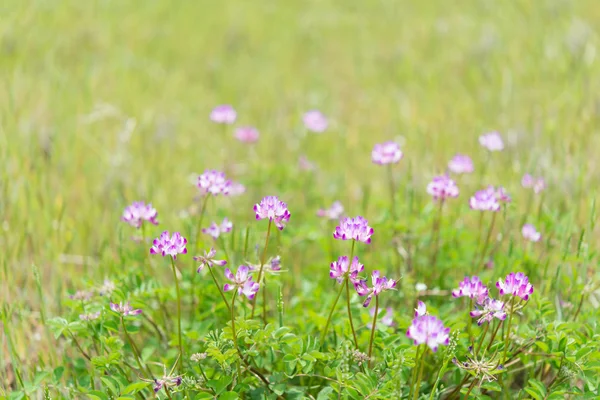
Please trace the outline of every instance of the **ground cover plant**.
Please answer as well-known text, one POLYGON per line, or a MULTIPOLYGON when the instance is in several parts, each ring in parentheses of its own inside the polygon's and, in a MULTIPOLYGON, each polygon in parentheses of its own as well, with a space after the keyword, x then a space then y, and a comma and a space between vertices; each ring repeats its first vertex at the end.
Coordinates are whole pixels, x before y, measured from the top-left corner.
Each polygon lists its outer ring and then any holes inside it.
POLYGON ((10 399, 459 399, 463 398, 598 399, 600 355, 597 204, 599 133, 598 9, 593 1, 461 1, 458 8, 434 2, 341 2, 329 0, 310 2, 22 2, 8 1, 0 19, 0 63, 4 88, 0 91, 1 223, 0 397, 10 399))

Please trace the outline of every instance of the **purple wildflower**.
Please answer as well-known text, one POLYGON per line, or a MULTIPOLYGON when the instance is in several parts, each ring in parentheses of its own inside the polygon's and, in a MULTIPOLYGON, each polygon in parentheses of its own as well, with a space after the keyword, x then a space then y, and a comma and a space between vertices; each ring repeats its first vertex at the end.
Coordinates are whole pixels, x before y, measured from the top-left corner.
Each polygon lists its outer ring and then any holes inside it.
POLYGON ((288 223, 291 215, 287 207, 287 204, 279 200, 278 196, 267 196, 262 199, 260 203, 255 205, 254 208, 257 220, 268 219, 274 222, 277 227, 281 230, 285 227, 285 223, 288 223))
POLYGON ((433 200, 439 200, 443 201, 448 198, 454 198, 458 197, 459 193, 459 189, 455 182, 447 175, 435 176, 432 181, 427 185, 427 193, 433 197, 433 200))
MULTIPOLYGON (((281 259, 279 255, 271 258, 263 265, 263 270, 266 272, 277 273, 281 272, 281 259)), ((249 270, 254 272, 260 270, 261 266, 260 264, 255 264, 247 263, 249 270)))
POLYGON ((205 170, 203 174, 198 177, 197 186, 200 190, 203 195, 210 194, 216 196, 220 194, 227 195, 229 194, 230 187, 231 185, 231 181, 227 179, 225 173, 219 171, 213 170, 205 170))
POLYGON ((225 217, 220 225, 213 221, 208 228, 202 228, 202 232, 211 236, 215 239, 215 240, 219 238, 221 234, 232 232, 233 224, 225 217))
POLYGON ((97 312, 82 314, 79 315, 80 320, 86 321, 90 321, 98 319, 100 317, 101 313, 99 311, 97 312))
POLYGON ((358 274, 364 270, 364 265, 359 262, 359 258, 355 256, 352 261, 351 266, 350 264, 348 256, 340 256, 338 260, 331 263, 330 268, 330 278, 335 279, 341 284, 347 276, 353 282, 357 280, 358 274))
POLYGON ((85 301, 90 300, 93 296, 94 293, 91 291, 77 290, 74 294, 70 295, 69 296, 70 299, 78 301, 85 301))
POLYGON ((470 316, 473 318, 477 318, 480 317, 477 322, 478 325, 481 325, 485 322, 490 322, 494 318, 501 320, 505 319, 507 315, 504 309, 504 302, 487 297, 481 306, 470 312, 470 316))
POLYGON ((124 211, 122 216, 122 220, 127 223, 136 228, 140 228, 145 220, 146 221, 155 225, 159 224, 158 223, 157 219, 157 211, 153 208, 151 204, 146 204, 143 202, 133 202, 130 206, 126 207, 124 211))
POLYGON ((490 132, 492 133, 485 134, 479 137, 479 143, 488 150, 492 152, 497 151, 502 151, 504 148, 504 144, 502 139, 498 132, 490 132))
POLYGON ((232 124, 236 121, 237 113, 231 105, 219 105, 212 110, 210 114, 210 118, 213 122, 217 123, 226 124, 232 124))
POLYGON ((225 284, 223 288, 226 292, 237 288, 238 292, 238 295, 245 295, 248 299, 252 300, 255 296, 259 289, 259 283, 253 281, 251 276, 249 274, 249 267, 244 265, 240 265, 234 277, 230 269, 226 268, 224 273, 226 278, 230 280, 233 284, 225 284))
POLYGON ((418 317, 423 316, 427 314, 427 311, 425 303, 421 301, 418 301, 418 305, 416 309, 415 310, 414 317, 418 317))
POLYGON ((537 242, 542 239, 541 238, 541 233, 537 231, 535 227, 531 224, 525 224, 522 228, 522 234, 525 239, 532 242, 537 242))
POLYGON ((171 256, 174 259, 176 259, 178 254, 186 254, 187 252, 186 243, 187 245, 187 239, 182 236, 179 232, 174 232, 172 236, 170 235, 169 231, 163 231, 159 238, 153 240, 153 245, 150 250, 150 254, 161 254, 163 257, 167 255, 171 256))
POLYGON ((459 283, 459 288, 452 291, 452 296, 456 298, 461 297, 468 297, 477 301, 477 303, 482 303, 488 295, 488 288, 483 284, 478 276, 474 276, 470 278, 466 276, 463 281, 459 283))
POLYGON ((159 378, 154 380, 153 389, 155 393, 159 392, 163 387, 169 388, 170 387, 180 386, 182 382, 182 380, 181 376, 175 376, 173 377, 165 376, 161 378, 159 378))
POLYGON ((470 198, 469 203, 471 209, 481 211, 492 211, 496 212, 500 210, 500 205, 496 191, 493 186, 489 186, 488 188, 478 191, 470 198))
POLYGON ((120 314, 123 316, 133 316, 138 315, 142 313, 142 309, 133 309, 128 301, 125 303, 121 302, 118 304, 110 302, 110 309, 115 312, 120 314))
POLYGON ((281 259, 279 255, 277 255, 269 260, 268 264, 269 264, 271 271, 280 271, 281 269, 281 259))
POLYGON ((236 129, 235 134, 235 138, 244 143, 254 143, 258 141, 259 137, 259 132, 256 128, 252 127, 241 127, 236 129))
POLYGON ((216 254, 216 250, 212 247, 208 252, 204 251, 204 256, 194 256, 193 259, 200 262, 197 272, 198 273, 203 270, 205 266, 211 267, 214 265, 219 266, 223 266, 227 264, 227 260, 219 260, 215 259, 216 254))
POLYGON ((310 110, 304 114, 303 119, 304 124, 307 129, 313 132, 317 133, 321 133, 325 131, 328 127, 328 123, 327 119, 320 111, 316 110, 310 110))
MULTIPOLYGON (((388 327, 393 327, 395 324, 393 320, 393 310, 391 307, 387 307, 389 308, 386 308, 386 312, 381 318, 380 323, 388 327)), ((374 318, 375 311, 375 307, 373 307, 369 309, 369 315, 374 318)), ((366 326, 370 329, 372 328, 372 323, 370 323, 366 326)))
POLYGON ((448 165, 448 169, 452 172, 457 174, 461 174, 472 173, 474 170, 473 162, 469 156, 460 154, 456 154, 449 162, 448 165))
POLYGON ((319 217, 325 218, 331 220, 335 220, 339 219, 342 215, 344 211, 344 208, 340 201, 335 201, 330 207, 326 209, 322 209, 318 210, 317 215, 319 217))
POLYGON ((347 240, 355 240, 369 244, 371 241, 371 237, 374 231, 368 224, 367 220, 361 216, 354 217, 356 218, 346 217, 341 219, 333 234, 334 239, 347 240))
POLYGON ((380 144, 375 144, 375 145, 372 151, 372 159, 373 163, 382 165, 386 164, 390 164, 397 163, 402 159, 403 155, 398 144, 392 141, 388 141, 380 144))
POLYGON ((448 345, 449 341, 449 328, 445 328, 441 320, 434 316, 425 315, 414 318, 411 325, 407 331, 407 336, 412 339, 415 345, 425 344, 430 347, 433 352, 437 351, 439 345, 448 345))
POLYGON ((546 186, 545 183, 544 179, 540 177, 533 177, 533 176, 529 174, 525 174, 522 179, 521 183, 524 188, 533 188, 534 194, 538 194, 544 190, 546 186))
POLYGON ((367 285, 366 280, 356 280, 353 282, 356 290, 360 297, 367 296, 362 306, 367 308, 371 301, 373 296, 378 296, 382 292, 388 290, 394 289, 396 285, 396 281, 385 277, 381 277, 379 271, 376 270, 372 272, 372 287, 369 288, 367 285))
POLYGON ((116 285, 111 280, 107 279, 105 279, 102 286, 98 289, 98 294, 101 296, 109 295, 116 289, 116 285))
POLYGON ((233 196, 237 196, 241 195, 245 193, 246 189, 244 185, 238 182, 231 182, 230 187, 229 185, 228 195, 233 196))
POLYGON ((528 300, 530 295, 533 293, 534 289, 532 285, 529 281, 527 276, 521 272, 516 273, 511 273, 507 275, 504 281, 500 279, 496 284, 496 286, 499 290, 501 295, 510 295, 517 296, 524 300, 528 300))

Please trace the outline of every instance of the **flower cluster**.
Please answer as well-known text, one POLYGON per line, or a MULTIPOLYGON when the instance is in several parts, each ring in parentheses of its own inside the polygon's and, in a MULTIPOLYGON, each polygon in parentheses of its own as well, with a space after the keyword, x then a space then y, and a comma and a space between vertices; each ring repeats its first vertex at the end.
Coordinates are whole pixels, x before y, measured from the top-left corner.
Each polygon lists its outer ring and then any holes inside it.
POLYGON ((446 328, 441 320, 434 316, 428 315, 423 315, 415 317, 407 331, 407 336, 412 339, 415 345, 426 344, 435 353, 440 345, 448 345, 449 341, 449 334, 450 328, 446 328))
POLYGON ((153 389, 155 393, 159 392, 163 387, 167 388, 176 386, 180 386, 182 382, 182 377, 180 376, 168 377, 170 376, 166 376, 164 377, 155 379, 153 386, 153 389))
POLYGON ((496 284, 496 286, 499 290, 501 295, 511 295, 519 297, 524 300, 527 301, 534 290, 533 285, 529 281, 528 277, 520 271, 516 273, 511 273, 506 276, 505 280, 500 279, 496 284))
POLYGON ((122 220, 127 223, 136 228, 141 228, 144 221, 146 221, 152 224, 156 225, 158 224, 157 217, 157 211, 153 208, 151 204, 147 204, 141 201, 139 202, 133 202, 130 206, 126 207, 124 211, 122 216, 122 220))
POLYGON ((115 312, 122 315, 123 316, 133 316, 138 315, 142 313, 142 309, 133 309, 128 301, 125 303, 121 302, 118 304, 110 302, 110 309, 115 312))
POLYGON ((492 152, 497 151, 502 151, 504 148, 504 144, 502 139, 498 132, 490 132, 492 133, 485 134, 479 137, 479 142, 483 147, 492 152))
POLYGON ((232 124, 236 121, 237 115, 236 111, 234 109, 231 105, 219 105, 212 110, 210 114, 210 118, 212 122, 223 124, 232 124))
POLYGON ((392 141, 388 141, 380 144, 375 145, 372 151, 372 159, 373 163, 381 165, 397 163, 402 159, 403 155, 398 144, 392 141))
POLYGON ((502 320, 506 319, 507 314, 504 310, 505 303, 501 301, 493 299, 487 296, 482 303, 474 310, 469 313, 472 318, 479 318, 477 322, 478 325, 481 325, 485 322, 489 322, 496 318, 502 320))
POLYGON ((367 220, 361 216, 354 217, 356 218, 346 217, 341 219, 333 234, 333 238, 341 240, 355 240, 369 244, 371 241, 371 237, 374 231, 368 224, 367 220))
POLYGON ((285 202, 280 201, 277 196, 268 196, 263 198, 259 204, 255 204, 254 209, 257 220, 268 219, 274 222, 278 229, 283 230, 291 215, 285 202))
POLYGON ((347 276, 353 283, 358 279, 358 274, 364 270, 364 265, 359 262, 359 258, 355 256, 352 260, 352 263, 349 262, 349 256, 340 256, 338 260, 331 263, 330 268, 330 278, 335 279, 341 284, 347 276))
POLYGON ((225 277, 231 281, 231 284, 225 284, 222 289, 227 292, 233 290, 237 288, 239 296, 244 295, 251 301, 259 290, 260 286, 258 282, 254 282, 252 278, 249 274, 250 268, 245 265, 240 265, 235 275, 232 272, 229 268, 226 268, 224 273, 225 277))
POLYGON ((258 141, 259 137, 259 132, 256 128, 252 127, 241 127, 236 129, 235 134, 235 138, 244 143, 254 143, 258 141))
POLYGON ((371 301, 373 296, 378 296, 382 292, 388 290, 394 289, 396 285, 396 281, 391 279, 387 279, 385 276, 381 277, 379 271, 376 270, 372 272, 372 287, 367 286, 366 280, 354 280, 354 285, 357 292, 360 296, 367 296, 362 306, 367 308, 371 301))
POLYGON ((200 190, 203 195, 210 194, 216 196, 220 194, 228 195, 231 187, 231 181, 227 179, 225 173, 219 171, 213 170, 207 170, 198 177, 197 186, 200 190))
POLYGON ((478 303, 482 303, 488 295, 488 289, 481 281, 479 277, 475 276, 470 278, 466 276, 463 281, 459 283, 459 288, 452 291, 452 296, 456 298, 461 297, 468 297, 472 299, 475 299, 478 303))
POLYGON ((186 243, 187 245, 187 239, 182 236, 179 232, 174 232, 172 236, 170 235, 169 231, 163 231, 159 238, 153 240, 153 245, 150 250, 150 254, 161 254, 163 257, 167 255, 171 256, 175 260, 178 254, 186 254, 187 252, 186 243))
POLYGON ((454 198, 458 197, 459 193, 459 189, 455 182, 447 175, 435 176, 432 181, 427 185, 427 193, 431 195, 434 200, 439 200, 443 201, 448 198, 454 198))
POLYGON ((537 242, 541 240, 541 233, 537 231, 535 227, 531 224, 525 224, 522 228, 522 234, 525 239, 532 242, 537 242))
POLYGON ((546 187, 544 179, 540 177, 533 177, 533 176, 529 174, 525 174, 522 179, 521 183, 524 188, 532 188, 535 194, 538 194, 542 192, 545 188, 546 187))
POLYGON ((221 224, 217 224, 216 222, 212 222, 208 228, 202 228, 202 232, 211 236, 215 239, 215 240, 219 238, 221 234, 231 232, 233 225, 227 218, 224 218, 221 224))
POLYGON ((457 154, 449 161, 448 165, 448 169, 452 172, 457 174, 461 174, 472 173, 474 170, 473 162, 469 156, 461 154, 457 154))
POLYGON ((488 188, 478 191, 470 198, 469 203, 471 209, 481 211, 491 211, 496 212, 500 210, 500 203, 498 198, 498 194, 493 186, 489 186, 488 188))
POLYGON ((227 260, 219 260, 215 259, 216 254, 216 250, 212 247, 208 252, 204 251, 204 256, 194 256, 193 259, 200 262, 199 268, 198 266, 197 271, 199 274, 203 270, 205 266, 212 267, 213 265, 222 266, 227 264, 227 260))
POLYGON ((325 131, 328 127, 328 123, 327 119, 320 111, 316 110, 312 110, 305 113, 303 117, 303 121, 306 128, 311 131, 317 133, 321 133, 325 131))
POLYGON ((330 220, 335 220, 339 219, 342 215, 344 211, 344 208, 340 201, 335 201, 329 208, 325 209, 321 209, 317 211, 317 216, 323 218, 329 219, 330 220))

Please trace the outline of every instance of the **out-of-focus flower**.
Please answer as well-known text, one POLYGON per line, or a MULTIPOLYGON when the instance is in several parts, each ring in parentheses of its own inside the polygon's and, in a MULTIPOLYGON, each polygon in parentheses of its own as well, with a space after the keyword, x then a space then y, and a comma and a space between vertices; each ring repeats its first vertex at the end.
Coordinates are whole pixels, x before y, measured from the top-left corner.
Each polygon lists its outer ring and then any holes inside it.
MULTIPOLYGON (((282 272, 281 267, 281 259, 279 255, 273 257, 266 261, 266 262, 263 266, 263 271, 272 273, 276 274, 282 272)), ((247 263, 247 265, 250 271, 257 271, 261 269, 261 265, 257 264, 247 263)))
POLYGON ((98 289, 98 293, 100 296, 104 296, 109 295, 116 289, 116 285, 111 280, 107 279, 105 279, 102 286, 98 289))
POLYGON ((470 198, 469 203, 471 209, 481 211, 492 211, 496 212, 500 210, 500 205, 496 191, 493 186, 488 187, 488 188, 478 191, 470 198))
POLYGON ((120 314, 123 316, 133 316, 138 315, 142 313, 142 309, 133 309, 128 301, 125 303, 121 302, 118 304, 110 302, 110 309, 115 312, 120 314))
POLYGON ((246 190, 246 187, 242 184, 238 182, 231 182, 230 186, 229 187, 228 195, 233 196, 238 196, 244 194, 246 190))
POLYGON ((537 242, 542 239, 541 238, 541 233, 537 231, 535 227, 531 224, 525 224, 522 228, 522 234, 525 239, 532 242, 537 242))
POLYGON ((232 232, 233 224, 225 217, 220 225, 213 221, 208 228, 202 228, 202 232, 211 236, 215 239, 219 238, 221 234, 232 232))
POLYGON ((525 174, 522 179, 521 183, 524 188, 533 188, 534 193, 538 194, 544 190, 546 186, 545 183, 544 179, 540 177, 533 177, 533 176, 529 174, 525 174))
POLYGON ((249 274, 249 267, 244 265, 240 265, 234 277, 230 269, 226 268, 224 273, 226 278, 230 280, 233 284, 225 284, 223 288, 226 292, 237 288, 239 296, 244 295, 251 300, 254 298, 260 287, 258 282, 254 282, 249 274))
POLYGON ((304 155, 303 155, 299 157, 298 162, 299 169, 303 171, 312 171, 316 170, 316 165, 311 161, 304 155))
POLYGON ((511 273, 507 275, 504 281, 501 278, 496 284, 496 286, 499 290, 501 295, 510 295, 517 296, 524 300, 528 300, 530 295, 533 293, 534 289, 532 285, 529 281, 527 276, 521 272, 516 273, 511 273))
POLYGON ((499 202, 508 203, 510 203, 512 200, 510 196, 504 187, 498 186, 495 190, 496 197, 499 202))
POLYGON ((371 241, 371 237, 374 232, 373 228, 370 227, 367 220, 361 216, 354 217, 356 218, 346 217, 341 219, 333 234, 333 238, 341 240, 355 240, 369 244, 371 241))
POLYGON ((456 298, 461 297, 468 297, 477 301, 477 303, 482 303, 488 296, 488 288, 483 284, 478 276, 470 277, 466 276, 463 281, 459 283, 459 288, 452 291, 452 296, 456 298))
MULTIPOLYGON (((389 308, 386 308, 386 313, 382 316, 380 321, 379 322, 385 326, 389 327, 393 327, 395 324, 393 320, 393 310, 391 307, 387 307, 389 308)), ((375 311, 375 307, 373 307, 369 309, 369 315, 374 318, 375 311)), ((370 323, 366 326, 370 329, 372 328, 372 323, 370 323)))
POLYGON ((364 265, 359 262, 359 258, 355 256, 352 261, 351 266, 350 264, 348 256, 340 256, 338 260, 331 263, 330 268, 330 278, 335 279, 340 283, 344 281, 347 276, 353 282, 358 278, 358 274, 364 270, 364 265))
POLYGON ((443 201, 448 198, 454 198, 458 197, 459 193, 459 189, 455 182, 447 175, 435 176, 432 181, 427 185, 427 193, 433 197, 433 200, 439 200, 443 201))
POLYGON ((259 204, 255 204, 254 209, 257 220, 268 219, 274 222, 278 229, 283 230, 287 221, 288 223, 291 215, 285 202, 280 201, 277 196, 265 196, 259 204))
POLYGON ((78 290, 73 294, 69 296, 70 299, 78 301, 86 301, 91 299, 92 298, 94 293, 91 291, 78 290))
POLYGON ((269 260, 268 263, 270 265, 270 269, 273 271, 280 271, 281 269, 281 260, 279 255, 277 255, 269 260))
POLYGON ((203 256, 194 256, 193 259, 201 263, 197 269, 197 273, 199 273, 203 270, 205 266, 211 267, 214 265, 219 266, 223 266, 227 264, 227 260, 219 260, 215 259, 216 254, 216 250, 212 247, 207 253, 206 249, 203 256))
POLYGON ((236 121, 237 113, 231 105, 219 105, 212 110, 210 116, 211 121, 216 123, 227 124, 232 124, 236 121))
POLYGON ((456 154, 449 162, 448 165, 448 169, 452 172, 457 174, 461 174, 472 173, 474 170, 473 162, 469 156, 460 154, 456 154))
POLYGON ((203 174, 198 177, 197 186, 200 190, 203 195, 210 194, 216 196, 220 194, 228 195, 231 185, 231 181, 227 179, 225 173, 219 171, 213 170, 205 170, 203 174))
POLYGON ((434 316, 428 315, 415 317, 407 331, 407 336, 412 339, 415 345, 426 344, 435 353, 440 345, 448 345, 449 341, 449 328, 445 328, 441 320, 434 316))
POLYGON ((490 132, 492 133, 485 134, 479 137, 479 142, 483 147, 492 152, 497 151, 502 151, 504 148, 504 144, 502 139, 498 132, 490 132))
POLYGON ((339 219, 342 215, 344 211, 344 208, 340 201, 335 201, 330 207, 326 209, 322 209, 318 210, 317 215, 318 217, 327 218, 325 219, 335 220, 339 219))
POLYGON ((417 292, 426 291, 428 287, 427 286, 425 283, 416 283, 415 285, 415 289, 417 292))
POLYGON ((195 362, 199 362, 207 358, 207 353, 194 353, 190 358, 191 361, 195 362))
POLYGON ((79 315, 80 320, 86 321, 90 321, 98 319, 100 317, 101 313, 98 311, 99 312, 94 312, 90 313, 82 314, 79 315))
POLYGON ((382 292, 388 290, 394 289, 396 285, 397 281, 391 279, 387 279, 385 276, 381 277, 379 271, 376 270, 372 272, 372 287, 369 288, 367 285, 366 280, 354 280, 353 282, 356 290, 360 297, 367 296, 362 306, 367 308, 371 301, 373 296, 378 296, 382 292))
POLYGON ((375 144, 375 145, 372 151, 372 159, 373 163, 382 165, 389 164, 398 163, 402 159, 403 155, 398 144, 392 141, 388 141, 380 144, 375 144))
POLYGON ((481 325, 485 322, 490 322, 494 318, 501 320, 506 319, 506 312, 504 312, 504 305, 505 305, 502 301, 494 299, 487 297, 481 306, 477 306, 477 308, 469 313, 472 318, 479 318, 477 322, 478 325, 481 325))
POLYGON ((258 141, 259 137, 259 132, 256 128, 252 127, 241 127, 236 129, 235 134, 235 138, 244 143, 254 143, 258 141))
POLYGON ((327 119, 320 111, 316 110, 310 110, 304 114, 303 119, 304 124, 307 129, 313 132, 317 133, 321 133, 325 131, 328 127, 328 123, 327 119))
POLYGON ((418 305, 416 309, 415 310, 414 317, 418 317, 423 316, 427 314, 427 311, 425 303, 421 301, 418 301, 418 305))
POLYGON ((122 220, 127 223, 136 228, 140 228, 145 220, 146 221, 157 226, 158 222, 156 219, 157 217, 157 211, 153 208, 151 204, 146 204, 143 202, 134 202, 125 209, 122 216, 122 220))
POLYGON ((153 240, 153 245, 150 250, 150 254, 161 254, 163 257, 167 255, 171 256, 174 259, 176 259, 178 254, 186 254, 187 252, 186 243, 187 245, 187 239, 182 236, 179 232, 174 232, 172 236, 170 235, 169 231, 163 231, 159 238, 153 240))

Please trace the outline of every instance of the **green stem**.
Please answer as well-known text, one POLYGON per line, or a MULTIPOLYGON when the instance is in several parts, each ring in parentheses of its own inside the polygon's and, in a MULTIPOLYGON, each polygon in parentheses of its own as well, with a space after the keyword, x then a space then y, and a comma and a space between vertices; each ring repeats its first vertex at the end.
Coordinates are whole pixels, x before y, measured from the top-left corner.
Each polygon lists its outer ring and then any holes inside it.
POLYGON ((470 312, 473 308, 473 298, 470 297, 469 302, 469 307, 467 315, 467 331, 469 339, 469 342, 472 346, 473 341, 472 330, 472 323, 471 319, 470 312))
POLYGON ((495 223, 497 212, 493 212, 492 220, 486 236, 486 237, 479 261, 479 263, 474 267, 478 269, 481 265, 485 257, 487 250, 489 246, 490 240, 495 224, 495 223))
POLYGON ((395 193, 396 191, 393 176, 392 164, 388 164, 387 172, 388 174, 388 179, 390 194, 391 203, 390 208, 391 216, 394 223, 395 223, 397 218, 396 213, 396 208, 395 193))
POLYGON ((504 349, 504 353, 502 358, 504 363, 504 361, 506 358, 508 350, 508 342, 510 337, 510 333, 511 325, 514 313, 514 309, 515 297, 514 295, 511 300, 510 314, 507 329, 505 340, 504 349))
POLYGON ((413 397, 413 400, 417 400, 419 396, 420 388, 420 384, 422 379, 425 361, 425 356, 427 352, 427 347, 425 347, 421 357, 419 370, 418 377, 417 379, 413 397))
POLYGON ((210 194, 209 192, 204 198, 199 216, 196 232, 196 241, 195 246, 197 253, 200 249, 200 242, 202 225, 203 219, 210 194))
POLYGON ((327 332, 328 327, 331 321, 332 316, 335 310, 335 308, 340 298, 344 288, 343 282, 340 288, 340 289, 340 290, 331 308, 325 327, 321 335, 321 345, 325 344, 324 343, 324 339, 327 332))
POLYGON ((229 312, 231 312, 229 304, 219 284, 213 271, 211 266, 208 266, 209 271, 214 283, 217 288, 219 292, 221 297, 222 297, 223 301, 227 308, 229 312))
POLYGON ((487 332, 488 332, 490 323, 487 323, 485 326, 484 331, 482 335, 477 348, 475 351, 475 356, 477 356, 477 355, 481 349, 483 343, 485 339, 487 332))
POLYGON ((463 398, 464 399, 468 399, 470 394, 474 387, 477 381, 475 378, 469 387, 468 390, 463 398))
POLYGON ((347 308, 349 320, 350 325, 354 340, 357 351, 359 348, 356 334, 355 329, 353 324, 353 320, 351 311, 350 298, 349 283, 349 279, 350 278, 346 277, 345 284, 347 296, 347 308))
POLYGON ((183 349, 182 339, 181 318, 181 299, 179 286, 174 259, 175 258, 171 257, 171 263, 173 275, 175 283, 177 299, 177 307, 178 329, 179 357, 179 372, 182 373, 183 371, 183 356, 184 358, 183 349))
POLYGON ((437 217, 434 221, 432 229, 432 239, 434 246, 434 248, 430 265, 432 269, 435 268, 439 251, 439 246, 440 228, 443 210, 444 201, 445 200, 441 199, 437 217))
POLYGON ((370 340, 368 356, 369 358, 369 366, 371 369, 372 365, 372 350, 376 326, 379 308, 379 305, 378 296, 375 296, 375 312, 372 325, 370 340))
POLYGON ((448 359, 445 359, 444 363, 442 365, 438 371, 437 377, 431 392, 430 395, 429 400, 433 400, 434 396, 435 393, 440 381, 442 371, 445 370, 446 364, 447 366, 448 359))
MULTIPOLYGON (((270 218, 269 221, 265 243, 262 254, 260 262, 260 267, 257 281, 261 286, 263 291, 266 291, 266 288, 262 281, 263 271, 264 266, 266 259, 266 255, 269 242, 270 233, 271 233, 272 220, 270 218)), ((254 318, 256 303, 258 295, 253 299, 252 306, 251 318, 254 318)), ((263 306, 266 310, 266 294, 265 294, 263 306)), ((263 317, 265 313, 265 310, 263 310, 263 317)), ((266 324, 266 319, 262 322, 266 324)))
POLYGON ((420 356, 419 352, 421 348, 421 346, 417 346, 415 357, 415 365, 413 369, 412 369, 410 385, 410 389, 408 399, 412 399, 416 377, 418 370, 418 364, 420 360, 420 356))
POLYGON ((132 349, 134 353, 140 372, 146 371, 149 375, 149 378, 152 378, 153 375, 149 369, 143 367, 140 354, 138 349, 137 348, 137 347, 128 333, 124 322, 124 318, 122 316, 121 319, 121 324, 124 331, 124 334, 132 349))
POLYGON ((484 352, 484 354, 489 350, 493 343, 497 333, 498 332, 501 325, 502 325, 502 321, 500 321, 493 332, 491 336, 490 341, 484 352))

